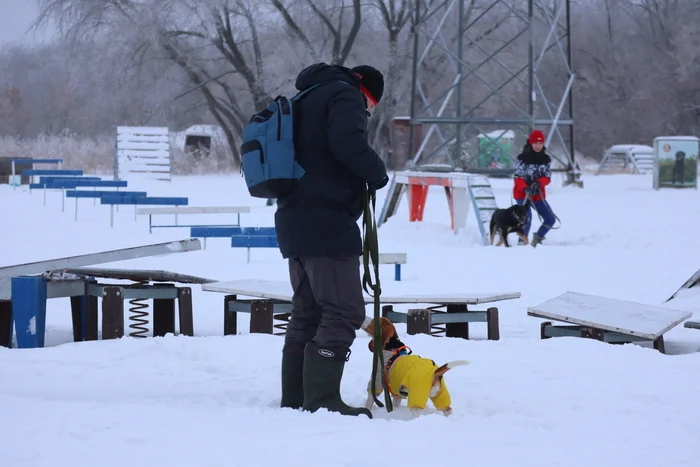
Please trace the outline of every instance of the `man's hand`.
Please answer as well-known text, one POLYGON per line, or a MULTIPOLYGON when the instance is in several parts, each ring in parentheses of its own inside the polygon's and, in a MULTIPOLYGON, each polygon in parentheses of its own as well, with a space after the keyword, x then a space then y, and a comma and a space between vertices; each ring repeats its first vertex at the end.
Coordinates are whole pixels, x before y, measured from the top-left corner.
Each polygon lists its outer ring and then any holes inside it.
POLYGON ((370 191, 376 191, 386 186, 389 180, 388 175, 385 175, 383 178, 377 181, 371 182, 367 184, 370 191))

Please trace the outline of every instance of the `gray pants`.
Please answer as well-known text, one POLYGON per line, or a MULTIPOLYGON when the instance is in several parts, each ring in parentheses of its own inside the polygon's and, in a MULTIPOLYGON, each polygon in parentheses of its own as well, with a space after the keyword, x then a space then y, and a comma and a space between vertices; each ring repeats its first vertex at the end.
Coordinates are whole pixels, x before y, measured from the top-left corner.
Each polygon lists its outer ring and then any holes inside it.
POLYGON ((365 308, 360 275, 360 258, 355 256, 335 258, 322 257, 304 258, 289 258, 289 272, 293 292, 291 317, 286 332, 285 343, 296 343, 304 345, 312 340, 318 345, 324 347, 350 347, 356 336, 356 330, 360 329, 365 317, 365 308))

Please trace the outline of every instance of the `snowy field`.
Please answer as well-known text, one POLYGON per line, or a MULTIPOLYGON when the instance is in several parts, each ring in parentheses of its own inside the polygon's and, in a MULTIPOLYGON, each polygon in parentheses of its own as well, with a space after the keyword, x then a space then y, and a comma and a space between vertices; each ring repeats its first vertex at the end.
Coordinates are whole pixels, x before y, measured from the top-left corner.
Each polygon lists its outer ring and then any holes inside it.
MULTIPOLYGON (((644 344, 616 346, 578 338, 539 339, 540 320, 527 316, 526 309, 569 290, 692 311, 700 317, 700 289, 685 290, 670 303, 664 303, 700 266, 697 233, 700 222, 700 194, 695 190, 652 190, 651 176, 584 176, 585 188, 563 187, 557 174, 548 190, 548 200, 563 224, 539 248, 483 248, 472 212, 466 230, 455 236, 450 230, 447 204, 441 187, 431 187, 423 223, 409 223, 405 198, 397 215, 379 230, 381 251, 408 253, 401 283, 393 281, 393 265, 381 268, 383 293, 522 292, 521 299, 500 302, 501 340, 487 341, 484 323, 471 325, 471 340, 410 336, 398 325, 403 340, 415 353, 440 362, 467 358, 473 364, 450 371, 445 378, 452 395, 454 416, 447 418, 429 408, 424 416, 412 420, 404 406, 389 414, 375 407, 373 420, 279 409, 282 337, 246 334, 223 338, 223 295, 193 288, 195 338, 175 337, 72 343, 69 299, 48 301, 46 349, 23 350, 0 348, 0 441, 3 467, 48 466, 324 466, 390 465, 395 466, 593 467, 700 466, 700 331, 677 327, 666 334, 666 356, 644 344)), ((134 221, 134 207, 121 207, 110 229, 108 208, 80 199, 79 220, 74 222, 74 200, 68 200, 62 213, 60 193, 48 192, 45 207, 41 193, 1 185, 0 206, 3 221, 0 266, 187 238, 190 229, 159 229, 149 234, 145 215, 134 221)), ((254 249, 247 264, 245 249, 231 249, 226 239, 208 239, 207 250, 112 263, 111 267, 162 269, 220 280, 252 278, 287 280, 287 267, 276 249, 254 249)), ((250 205, 252 213, 242 215, 243 226, 273 226, 274 208, 249 197, 240 175, 180 177, 171 182, 130 183, 128 190, 146 189, 151 196, 189 196, 191 206, 250 205)), ((346 403, 362 405, 372 360, 364 333, 358 334, 341 388, 346 403)), ((491 181, 500 207, 509 206, 511 181, 495 179, 491 181)), ((225 223, 226 215, 181 217, 181 221, 225 223)), ((248 330, 247 318, 240 316, 239 330, 248 330)), ((384 200, 385 190, 379 192, 378 211, 384 200)))

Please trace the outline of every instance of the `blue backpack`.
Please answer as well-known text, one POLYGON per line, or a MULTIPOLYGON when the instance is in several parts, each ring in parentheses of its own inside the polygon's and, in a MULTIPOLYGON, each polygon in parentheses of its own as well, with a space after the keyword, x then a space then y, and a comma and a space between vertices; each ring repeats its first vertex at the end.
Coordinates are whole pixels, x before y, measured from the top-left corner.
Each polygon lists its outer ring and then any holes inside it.
POLYGON ((310 91, 324 83, 319 83, 299 93, 290 99, 283 96, 279 96, 263 110, 253 115, 243 130, 241 151, 242 169, 250 195, 259 198, 279 198, 291 192, 297 185, 299 179, 305 174, 305 170, 299 165, 295 154, 294 135, 294 103, 310 91))

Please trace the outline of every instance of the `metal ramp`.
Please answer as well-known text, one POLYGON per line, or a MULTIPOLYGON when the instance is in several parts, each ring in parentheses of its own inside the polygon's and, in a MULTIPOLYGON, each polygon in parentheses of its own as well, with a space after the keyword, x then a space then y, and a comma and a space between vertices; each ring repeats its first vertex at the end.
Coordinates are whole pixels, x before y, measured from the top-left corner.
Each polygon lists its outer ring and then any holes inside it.
POLYGON ((606 150, 605 154, 595 175, 603 173, 630 172, 636 174, 645 174, 653 171, 654 165, 653 147, 644 145, 615 145, 606 150))
POLYGON ((478 226, 484 245, 490 245, 489 232, 489 224, 494 211, 499 209, 489 180, 486 176, 480 175, 470 175, 468 179, 468 186, 471 203, 478 221, 478 226))

